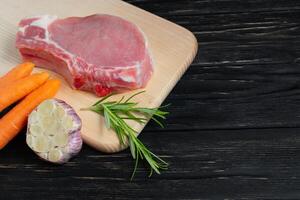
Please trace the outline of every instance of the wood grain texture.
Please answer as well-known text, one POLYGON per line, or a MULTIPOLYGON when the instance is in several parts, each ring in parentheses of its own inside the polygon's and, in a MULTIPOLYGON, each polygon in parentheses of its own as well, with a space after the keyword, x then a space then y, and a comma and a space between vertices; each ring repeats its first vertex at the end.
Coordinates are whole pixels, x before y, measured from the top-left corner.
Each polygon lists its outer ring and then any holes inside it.
MULTIPOLYGON (((61 18, 73 16, 85 16, 97 13, 106 13, 119 16, 128 20, 135 24, 142 30, 146 37, 148 45, 154 61, 154 73, 146 87, 142 89, 146 91, 135 99, 142 106, 153 108, 160 106, 162 102, 190 65, 196 54, 198 45, 196 39, 192 33, 181 27, 166 20, 121 1, 117 0, 90 0, 83 2, 80 0, 61 0, 58 4, 52 1, 26 0, 2 0, 1 4, 4 9, 0 14, 0 22, 2 25, 2 31, 0 31, 0 50, 0 73, 7 71, 18 63, 20 59, 17 55, 14 40, 17 30, 17 25, 20 20, 26 17, 47 14, 54 14, 61 18), (12 60, 7 64, 7 58, 8 54, 12 60), (74 5, 80 7, 80 9, 74 9, 74 5), (12 12, 18 13, 16 15, 10 16, 12 12), (33 6, 26 6, 31 3, 33 6)), ((101 151, 113 153, 122 150, 125 146, 121 146, 118 138, 114 131, 105 127, 103 118, 95 113, 79 110, 94 104, 99 98, 94 95, 89 93, 72 90, 66 81, 62 81, 62 86, 56 97, 65 101, 75 109, 82 120, 82 135, 84 142, 101 151)), ((132 122, 131 125, 138 133, 142 131, 144 125, 132 122)), ((52 73, 53 77, 64 80, 62 77, 52 73)), ((121 98, 124 93, 111 99, 116 100, 121 98)), ((129 96, 137 92, 136 90, 125 94, 129 96)))
POLYGON ((166 122, 166 127, 163 131, 150 122, 146 127, 140 137, 154 152, 164 157, 170 164, 170 169, 159 176, 155 175, 150 180, 145 177, 147 171, 141 165, 133 182, 128 181, 133 164, 128 150, 112 156, 100 153, 86 146, 79 156, 63 167, 52 166, 39 160, 25 147, 22 134, 0 154, 0 199, 86 199, 239 199, 300 199, 300 142, 299 105, 300 93, 299 80, 300 58, 300 2, 293 0, 184 0, 171 1, 147 0, 131 0, 129 2, 192 30, 201 43, 196 59, 190 68, 164 102, 173 104, 169 109, 171 114, 166 122))

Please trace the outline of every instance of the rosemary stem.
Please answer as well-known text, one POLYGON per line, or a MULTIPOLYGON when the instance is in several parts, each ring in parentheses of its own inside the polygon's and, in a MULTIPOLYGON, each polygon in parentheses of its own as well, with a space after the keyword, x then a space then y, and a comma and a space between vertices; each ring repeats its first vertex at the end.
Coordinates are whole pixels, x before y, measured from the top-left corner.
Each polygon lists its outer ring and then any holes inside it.
POLYGON ((167 169, 168 164, 163 160, 149 150, 137 137, 137 133, 127 122, 127 120, 131 120, 137 123, 141 124, 145 124, 147 121, 147 119, 152 119, 159 125, 163 127, 162 123, 157 118, 164 119, 168 113, 159 109, 162 107, 154 108, 143 108, 137 107, 137 103, 131 102, 130 100, 137 95, 142 93, 143 91, 135 94, 128 98, 129 99, 124 100, 124 96, 118 101, 106 101, 111 95, 106 96, 91 106, 87 108, 82 108, 79 110, 86 111, 86 110, 96 112, 104 117, 106 126, 114 130, 118 137, 121 145, 125 145, 125 141, 130 147, 132 156, 135 161, 134 168, 131 178, 132 181, 138 166, 138 162, 141 160, 145 161, 149 166, 151 170, 149 176, 151 176, 153 171, 160 175, 160 170, 167 169))

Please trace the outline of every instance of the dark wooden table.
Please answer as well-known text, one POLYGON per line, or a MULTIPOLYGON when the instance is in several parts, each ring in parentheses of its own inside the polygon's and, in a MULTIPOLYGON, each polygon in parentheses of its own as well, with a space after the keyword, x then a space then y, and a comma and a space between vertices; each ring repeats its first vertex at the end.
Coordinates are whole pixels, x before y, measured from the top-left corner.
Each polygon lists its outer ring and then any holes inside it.
POLYGON ((24 144, 24 134, 20 135, 4 150, 0 152, 0 199, 82 199, 184 199, 300 199, 300 0, 180 0, 176 1, 144 0, 129 0, 130 3, 184 26, 194 32, 198 39, 200 45, 198 54, 193 64, 164 103, 173 103, 169 109, 171 113, 166 123, 166 129, 161 129, 151 122, 140 137, 154 152, 160 155, 170 163, 170 169, 159 176, 155 175, 148 180, 146 169, 141 165, 133 182, 129 181, 133 165, 129 150, 113 155, 106 155, 85 146, 79 156, 64 166, 51 165, 38 159, 24 144))

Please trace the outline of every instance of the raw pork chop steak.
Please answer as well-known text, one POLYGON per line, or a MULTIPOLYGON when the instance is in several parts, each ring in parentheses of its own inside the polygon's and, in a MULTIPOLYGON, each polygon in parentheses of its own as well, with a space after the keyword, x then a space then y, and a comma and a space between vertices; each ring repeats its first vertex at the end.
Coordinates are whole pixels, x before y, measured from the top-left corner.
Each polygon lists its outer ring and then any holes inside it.
POLYGON ((48 15, 23 19, 19 24, 19 30, 17 34, 16 45, 20 52, 24 60, 34 62, 37 66, 55 71, 65 77, 65 78, 73 88, 81 90, 91 91, 99 96, 103 96, 113 91, 121 91, 135 89, 144 87, 150 78, 153 71, 152 64, 152 60, 147 45, 146 39, 137 26, 119 17, 101 14, 84 17, 71 17, 63 19, 59 19, 55 16, 48 15))

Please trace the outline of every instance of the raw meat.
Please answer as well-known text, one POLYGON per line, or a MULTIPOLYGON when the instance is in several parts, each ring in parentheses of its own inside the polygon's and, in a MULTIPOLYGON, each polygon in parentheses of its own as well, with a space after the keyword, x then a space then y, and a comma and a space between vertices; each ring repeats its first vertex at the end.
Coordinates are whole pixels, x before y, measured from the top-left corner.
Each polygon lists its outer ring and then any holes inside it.
POLYGON ((19 29, 16 40, 16 45, 20 52, 24 60, 34 62, 37 66, 55 71, 63 76, 73 88, 81 90, 91 91, 99 96, 103 96, 113 91, 125 91, 144 87, 150 78, 153 71, 152 62, 146 39, 140 29, 132 23, 119 17, 99 14, 85 17, 71 17, 63 19, 59 19, 55 16, 46 15, 24 19, 19 23, 19 29))

